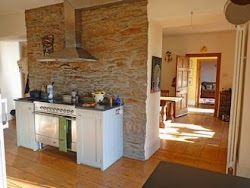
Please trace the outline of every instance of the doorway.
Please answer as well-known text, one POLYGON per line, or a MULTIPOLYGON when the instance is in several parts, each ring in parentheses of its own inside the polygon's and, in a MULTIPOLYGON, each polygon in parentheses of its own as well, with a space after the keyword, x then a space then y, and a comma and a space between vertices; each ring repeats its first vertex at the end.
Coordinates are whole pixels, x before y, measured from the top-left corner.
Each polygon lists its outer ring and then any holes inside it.
POLYGON ((189 113, 193 113, 212 114, 216 117, 218 117, 219 94, 220 84, 220 79, 221 57, 221 53, 205 53, 203 54, 186 54, 189 58, 189 75, 188 86, 189 90, 188 97, 188 103, 189 107, 188 109, 189 113))
MULTIPOLYGON (((184 106, 185 96, 178 96, 179 87, 186 87, 188 84, 188 91, 187 95, 188 99, 188 113, 184 113, 180 116, 175 116, 174 120, 170 120, 164 121, 164 126, 160 128, 161 148, 167 161, 171 161, 173 157, 177 163, 183 164, 219 172, 225 173, 227 152, 228 122, 222 121, 217 119, 218 109, 220 78, 221 54, 219 53, 207 54, 188 54, 184 57, 177 56, 176 61, 176 75, 175 79, 172 79, 172 86, 175 86, 175 95, 169 96, 177 101, 181 98, 180 105, 184 106), (187 59, 190 64, 186 65, 186 59, 187 59)), ((178 107, 178 102, 175 103, 175 107, 178 107)), ((183 93, 182 89, 179 93, 183 93)))

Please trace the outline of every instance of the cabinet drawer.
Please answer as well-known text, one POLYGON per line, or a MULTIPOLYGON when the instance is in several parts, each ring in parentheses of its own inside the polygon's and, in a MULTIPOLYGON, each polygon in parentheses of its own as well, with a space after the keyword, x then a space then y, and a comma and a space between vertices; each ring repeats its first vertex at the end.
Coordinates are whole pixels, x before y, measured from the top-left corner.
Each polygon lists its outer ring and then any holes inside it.
POLYGON ((78 111, 77 112, 77 117, 79 118, 84 116, 85 117, 90 117, 95 118, 102 119, 102 112, 87 110, 80 110, 78 111))
POLYGON ((59 147, 59 139, 56 139, 43 136, 39 135, 36 135, 36 141, 44 144, 56 147, 59 147))

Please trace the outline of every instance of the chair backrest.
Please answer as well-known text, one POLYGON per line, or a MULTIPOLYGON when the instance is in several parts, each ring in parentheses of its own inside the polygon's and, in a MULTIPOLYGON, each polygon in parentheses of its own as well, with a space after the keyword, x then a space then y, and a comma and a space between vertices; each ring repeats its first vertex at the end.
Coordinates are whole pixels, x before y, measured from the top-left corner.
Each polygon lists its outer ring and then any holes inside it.
POLYGON ((164 97, 169 97, 169 90, 161 90, 161 96, 164 97))

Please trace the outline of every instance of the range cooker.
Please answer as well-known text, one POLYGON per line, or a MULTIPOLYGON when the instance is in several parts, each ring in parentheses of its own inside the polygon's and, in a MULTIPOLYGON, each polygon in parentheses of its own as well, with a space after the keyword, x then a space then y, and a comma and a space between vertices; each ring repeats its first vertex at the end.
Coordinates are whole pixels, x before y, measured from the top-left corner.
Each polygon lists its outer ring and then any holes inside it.
POLYGON ((71 127, 69 128, 70 132, 68 134, 69 137, 71 137, 69 143, 70 141, 69 147, 68 149, 76 152, 76 114, 75 105, 71 104, 66 104, 61 101, 46 101, 42 102, 40 101, 36 101, 34 102, 35 108, 35 127, 36 141, 40 144, 40 148, 42 148, 44 144, 45 145, 51 145, 49 146, 59 147, 59 116, 64 117, 69 121, 71 121, 71 127))

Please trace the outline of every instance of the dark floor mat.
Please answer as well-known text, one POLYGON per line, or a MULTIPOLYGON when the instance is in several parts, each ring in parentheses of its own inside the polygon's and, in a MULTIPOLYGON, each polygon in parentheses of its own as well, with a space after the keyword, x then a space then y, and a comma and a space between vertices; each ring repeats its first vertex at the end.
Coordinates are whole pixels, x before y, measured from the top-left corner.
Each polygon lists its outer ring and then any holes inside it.
POLYGON ((151 175, 142 188, 225 188, 250 188, 250 179, 243 178, 214 172, 204 170, 190 167, 172 163, 160 162, 156 169, 151 175))

